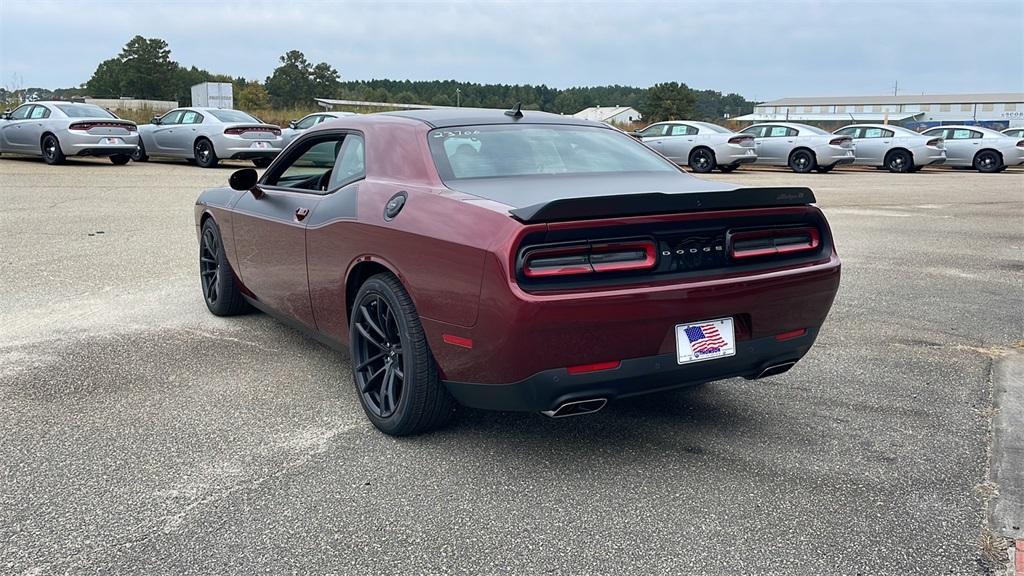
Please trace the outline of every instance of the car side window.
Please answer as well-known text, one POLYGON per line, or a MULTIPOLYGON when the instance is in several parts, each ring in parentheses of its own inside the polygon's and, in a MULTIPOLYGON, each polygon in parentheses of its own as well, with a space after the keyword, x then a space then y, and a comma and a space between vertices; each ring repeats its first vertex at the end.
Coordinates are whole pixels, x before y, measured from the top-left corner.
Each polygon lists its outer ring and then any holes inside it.
POLYGON ((858 138, 858 133, 859 129, 854 127, 848 127, 833 132, 837 135, 845 136, 849 136, 854 138, 858 138))
POLYGON ((180 118, 179 123, 182 124, 197 124, 201 123, 203 119, 202 115, 194 111, 188 110, 183 113, 180 118))
POLYGON ((179 124, 184 111, 180 110, 174 110, 164 115, 161 119, 160 124, 163 125, 174 125, 179 124))
POLYGON ((772 126, 766 135, 769 137, 783 137, 787 136, 796 135, 789 132, 794 132, 796 131, 786 127, 780 126, 772 126))
POLYGON ((981 136, 979 133, 966 129, 953 129, 950 138, 953 139, 969 139, 978 138, 981 136))
POLYGON ((19 120, 28 118, 29 113, 34 106, 32 105, 23 105, 15 109, 11 114, 11 120, 19 120))
POLYGON ((883 130, 879 128, 865 128, 863 138, 881 138, 883 135, 883 130))
MULTIPOLYGON (((338 161, 346 142, 351 138, 361 136, 335 133, 320 135, 300 141, 283 161, 275 164, 264 176, 263 183, 268 186, 274 186, 317 193, 333 189, 336 183, 341 181, 342 175, 335 176, 336 169, 341 167, 338 161)), ((348 170, 348 166, 341 169, 348 170)))
POLYGON ((43 106, 37 105, 32 108, 29 118, 34 119, 44 119, 49 117, 50 113, 49 109, 43 106))
POLYGON ((668 125, 664 124, 654 125, 648 127, 640 132, 641 137, 655 137, 664 136, 668 129, 668 125))
POLYGON ((318 123, 321 116, 317 115, 312 115, 303 119, 296 124, 296 129, 307 129, 318 123))
POLYGON ((948 136, 948 135, 944 129, 930 129, 921 133, 925 136, 932 137, 937 137, 944 138, 948 136))
POLYGON ((759 126, 755 127, 749 127, 740 132, 744 134, 749 134, 758 137, 763 137, 767 128, 766 126, 759 126))
POLYGON ((676 136, 689 135, 696 134, 696 129, 686 125, 671 125, 669 136, 676 136))
POLYGON ((339 186, 344 185, 365 177, 365 144, 362 136, 355 134, 348 134, 344 139, 341 151, 331 177, 329 189, 333 189, 339 186))

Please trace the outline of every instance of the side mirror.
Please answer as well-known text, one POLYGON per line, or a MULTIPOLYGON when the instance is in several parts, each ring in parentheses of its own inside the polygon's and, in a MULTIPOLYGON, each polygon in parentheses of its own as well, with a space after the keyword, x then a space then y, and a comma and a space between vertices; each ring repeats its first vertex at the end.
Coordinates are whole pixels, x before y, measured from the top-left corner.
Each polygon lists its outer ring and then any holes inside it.
POLYGON ((161 122, 161 120, 159 116, 155 116, 151 118, 151 123, 155 125, 159 125, 161 122))
POLYGON ((246 168, 235 171, 229 178, 229 184, 232 189, 239 191, 250 191, 255 198, 259 199, 264 195, 263 191, 258 187, 258 176, 256 170, 251 168, 246 168))
POLYGON ((292 129, 296 129, 297 125, 297 121, 296 120, 293 120, 289 121, 289 127, 292 129))
POLYGON ((0 114, 0 119, 6 120, 10 120, 11 118, 11 113, 9 112, 4 112, 1 116, 0 114))
POLYGON ((642 139, 643 135, 638 132, 628 132, 627 134, 639 140, 642 139))

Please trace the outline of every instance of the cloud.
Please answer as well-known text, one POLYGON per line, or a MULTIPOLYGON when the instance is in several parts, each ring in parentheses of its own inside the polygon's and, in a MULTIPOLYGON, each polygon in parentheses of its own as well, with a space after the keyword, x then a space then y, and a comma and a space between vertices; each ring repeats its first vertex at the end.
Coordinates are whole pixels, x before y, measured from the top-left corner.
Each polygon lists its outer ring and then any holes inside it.
POLYGON ((175 2, 4 0, 0 5, 0 84, 20 75, 24 86, 64 87, 87 81, 98 63, 117 54, 134 33, 168 40, 175 60, 219 73, 262 79, 271 73, 284 51, 298 48, 312 61, 329 61, 347 79, 454 79, 477 82, 546 84, 558 87, 605 84, 647 85, 672 80, 761 99, 797 95, 873 94, 889 92, 897 79, 905 92, 1024 91, 1024 51, 1018 26, 1024 19, 1024 3, 1015 0, 991 1, 834 2, 830 1, 638 2, 369 3, 307 0, 286 3, 262 0, 217 3, 187 0, 175 2))

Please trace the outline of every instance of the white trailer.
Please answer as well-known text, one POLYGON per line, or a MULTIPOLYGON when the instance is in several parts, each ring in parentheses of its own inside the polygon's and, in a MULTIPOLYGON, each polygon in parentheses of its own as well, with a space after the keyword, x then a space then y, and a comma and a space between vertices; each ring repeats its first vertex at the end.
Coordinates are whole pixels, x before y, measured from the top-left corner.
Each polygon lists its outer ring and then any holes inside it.
POLYGON ((232 83, 215 82, 206 82, 191 86, 192 106, 205 107, 211 107, 229 109, 233 109, 233 87, 232 83))

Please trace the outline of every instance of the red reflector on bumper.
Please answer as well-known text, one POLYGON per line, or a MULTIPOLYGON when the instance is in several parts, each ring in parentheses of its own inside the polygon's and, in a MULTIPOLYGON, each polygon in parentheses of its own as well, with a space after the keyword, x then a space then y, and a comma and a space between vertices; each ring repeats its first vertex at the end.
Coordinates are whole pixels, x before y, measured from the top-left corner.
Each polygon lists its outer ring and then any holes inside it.
POLYGON ((570 375, 573 375, 598 371, 614 369, 620 367, 620 361, 611 361, 607 362, 604 362, 568 367, 567 370, 570 375))
POLYGON ((473 341, 470 339, 453 335, 447 334, 443 334, 442 338, 445 343, 466 348, 471 350, 473 346, 473 341))
POLYGON ((803 336, 807 333, 807 329, 799 329, 778 334, 774 337, 778 341, 785 341, 797 338, 803 336))

